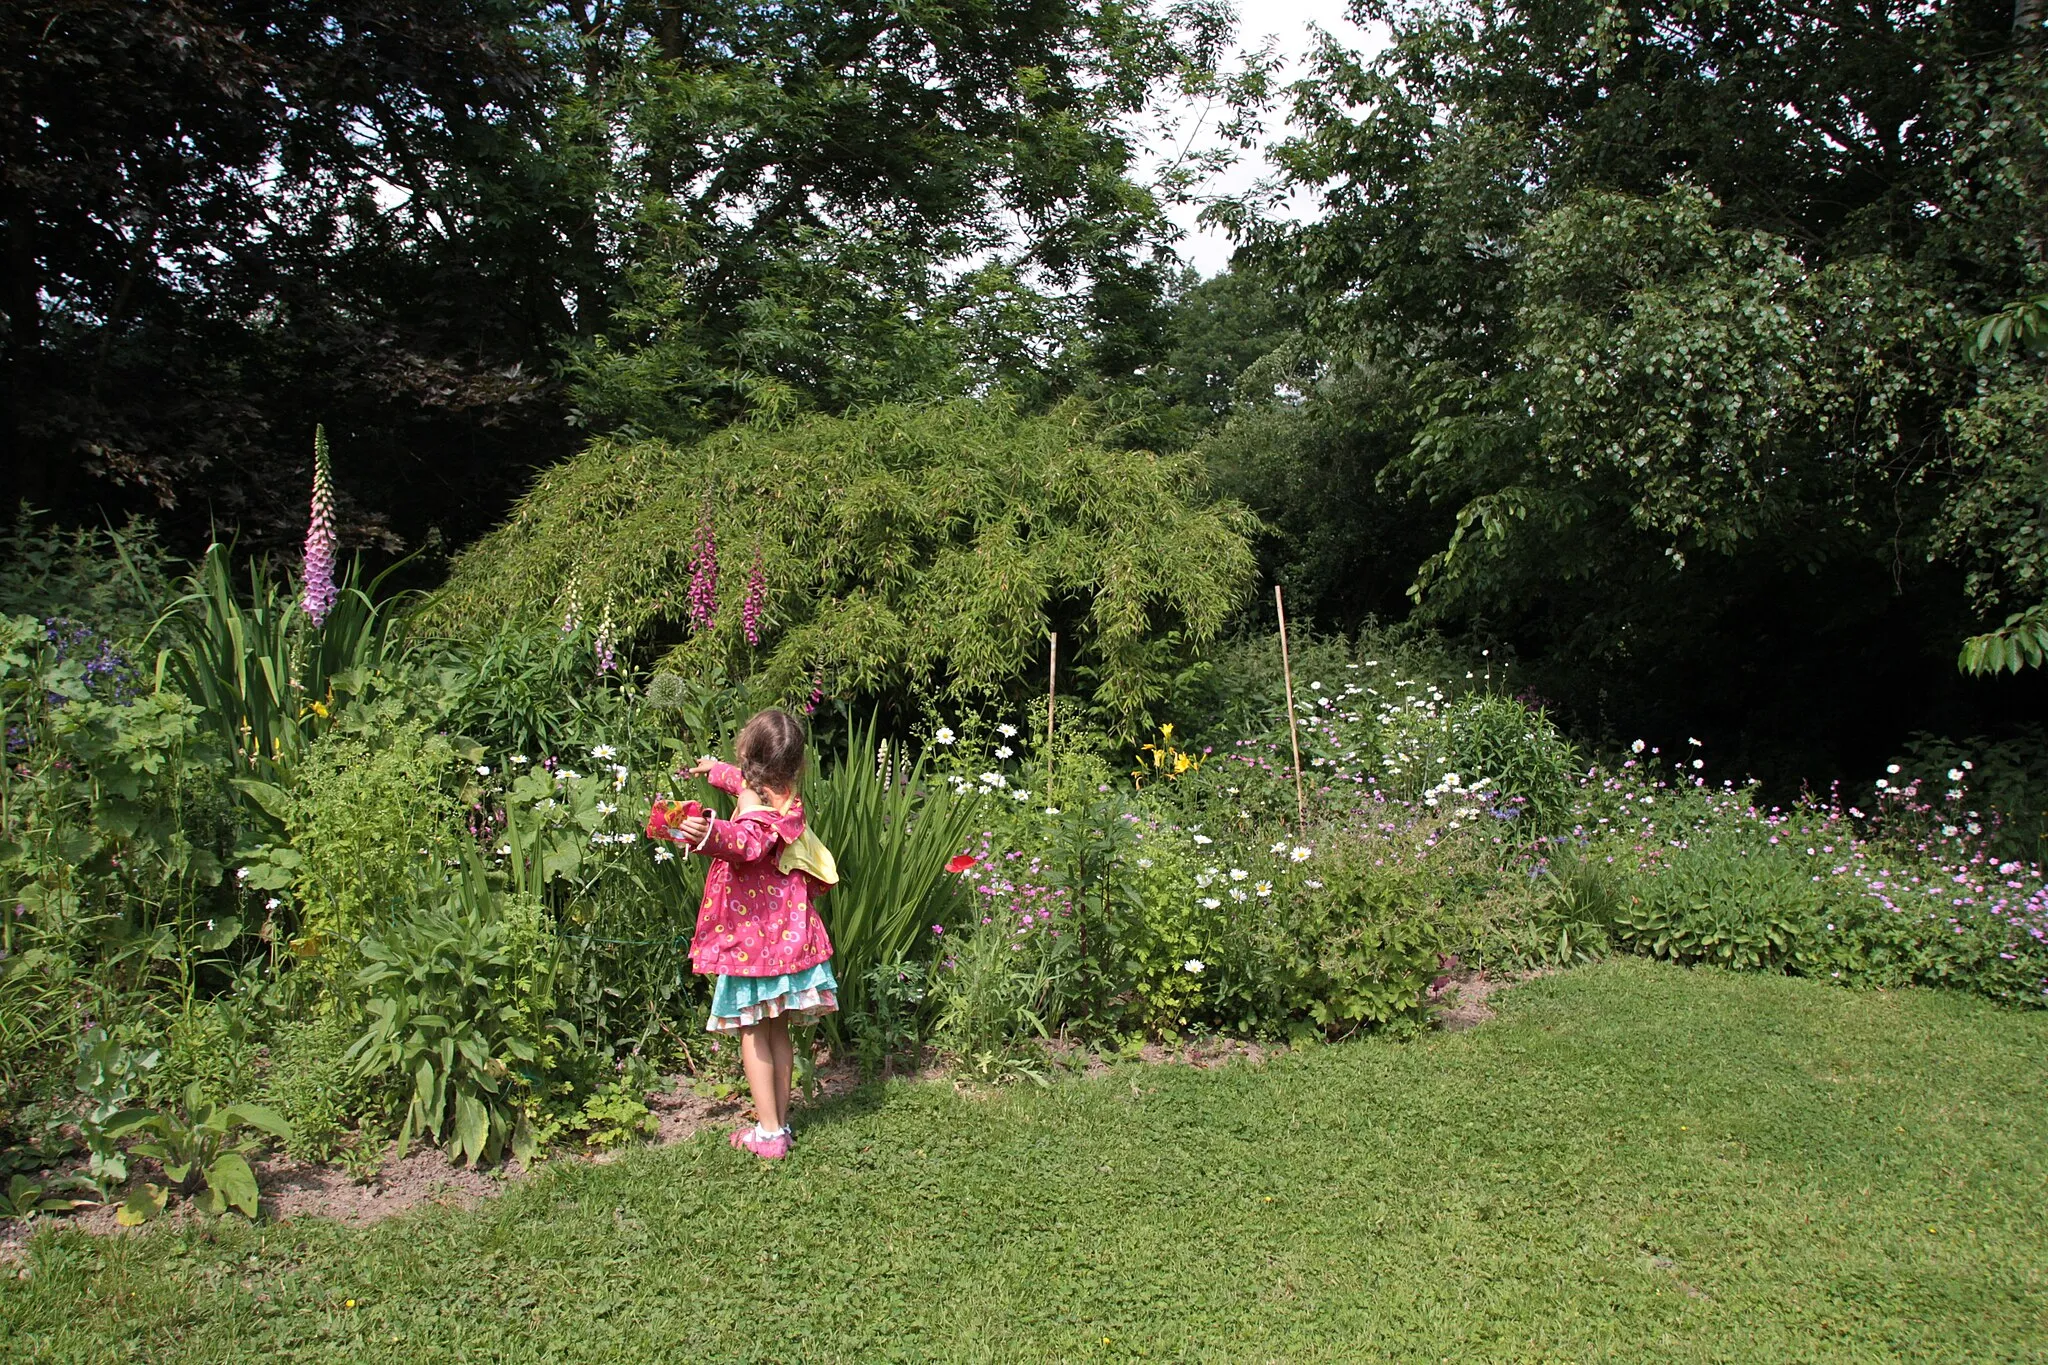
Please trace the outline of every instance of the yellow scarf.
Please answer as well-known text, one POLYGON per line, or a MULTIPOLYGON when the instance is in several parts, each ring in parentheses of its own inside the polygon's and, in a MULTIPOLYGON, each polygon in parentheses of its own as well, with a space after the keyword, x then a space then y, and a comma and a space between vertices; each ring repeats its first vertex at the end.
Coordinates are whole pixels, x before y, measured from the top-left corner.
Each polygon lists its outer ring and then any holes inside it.
POLYGON ((835 885, 839 879, 833 854, 821 840, 807 828, 796 841, 786 844, 779 858, 779 870, 784 876, 800 870, 827 886, 835 885))

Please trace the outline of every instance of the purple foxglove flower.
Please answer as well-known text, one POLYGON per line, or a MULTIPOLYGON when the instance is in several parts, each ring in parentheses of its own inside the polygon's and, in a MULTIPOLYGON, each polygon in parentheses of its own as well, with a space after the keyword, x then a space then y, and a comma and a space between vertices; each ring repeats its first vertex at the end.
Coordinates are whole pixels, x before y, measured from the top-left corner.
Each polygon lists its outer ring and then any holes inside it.
POLYGON ((335 502, 328 442, 322 425, 315 425, 315 469, 304 561, 302 607, 316 625, 323 625, 339 595, 334 579, 337 550, 334 509, 335 502))
POLYGON ((718 570, 715 532, 708 501, 702 515, 693 546, 693 566, 688 598, 688 614, 694 628, 701 631, 709 628, 715 620, 717 609, 717 584, 718 570))
POLYGON ((758 547, 754 564, 747 586, 743 603, 743 633, 750 646, 758 647, 761 641, 760 622, 766 599, 766 590, 764 564, 758 547))

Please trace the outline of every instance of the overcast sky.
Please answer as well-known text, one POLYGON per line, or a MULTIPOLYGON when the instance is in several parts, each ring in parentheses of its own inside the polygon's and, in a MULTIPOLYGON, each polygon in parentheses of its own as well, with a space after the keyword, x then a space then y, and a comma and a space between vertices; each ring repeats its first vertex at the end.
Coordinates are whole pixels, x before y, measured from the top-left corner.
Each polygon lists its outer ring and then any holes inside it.
MULTIPOLYGON (((1301 59, 1309 47, 1312 26, 1333 34, 1348 46, 1369 51, 1382 46, 1385 41, 1347 21, 1346 0, 1240 0, 1239 49, 1257 50, 1270 36, 1288 64, 1277 74, 1281 84, 1297 79, 1302 72, 1301 59)), ((1171 215, 1189 234, 1180 244, 1181 254, 1205 276, 1215 275, 1227 264, 1232 246, 1223 235, 1197 227, 1198 204, 1175 207, 1171 215)), ((1250 153, 1209 187, 1211 193, 1236 193, 1267 173, 1270 167, 1256 152, 1250 153)), ((1182 125, 1173 135, 1156 135, 1148 152, 1154 169, 1173 163, 1201 111, 1181 108, 1182 125)), ((1203 125, 1203 133, 1224 114, 1214 110, 1203 125)), ((1214 139, 1197 134, 1196 146, 1214 145, 1214 139)), ((1277 126, 1268 128, 1269 138, 1281 131, 1277 126)))

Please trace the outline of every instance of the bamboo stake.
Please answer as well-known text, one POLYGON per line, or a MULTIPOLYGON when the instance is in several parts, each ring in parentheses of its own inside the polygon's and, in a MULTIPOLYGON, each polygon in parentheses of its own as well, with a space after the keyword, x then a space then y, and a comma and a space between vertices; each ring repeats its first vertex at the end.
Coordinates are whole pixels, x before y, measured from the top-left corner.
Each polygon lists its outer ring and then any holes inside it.
POLYGON ((1055 729, 1055 712, 1054 705, 1056 689, 1057 649, 1057 633, 1053 631, 1050 635, 1051 644, 1048 679, 1048 702, 1046 736, 1047 781, 1045 794, 1047 806, 1052 803, 1052 788, 1054 772, 1053 742, 1055 729))
POLYGON ((1282 587, 1275 584, 1275 598, 1283 660, 1283 678, 1286 696, 1298 807, 1298 828, 1305 830, 1306 818, 1306 807, 1299 750, 1298 733, 1292 689, 1291 670, 1287 625, 1282 587))

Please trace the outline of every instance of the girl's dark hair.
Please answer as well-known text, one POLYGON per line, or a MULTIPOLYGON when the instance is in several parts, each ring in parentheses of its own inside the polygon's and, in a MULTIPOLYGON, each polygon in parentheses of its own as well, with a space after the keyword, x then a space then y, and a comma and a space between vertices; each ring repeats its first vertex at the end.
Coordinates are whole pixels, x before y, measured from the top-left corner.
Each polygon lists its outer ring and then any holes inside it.
POLYGON ((746 784, 761 796, 793 792, 803 771, 806 748, 806 734, 801 723, 784 710, 773 708, 756 713, 741 729, 735 743, 736 756, 746 784))

